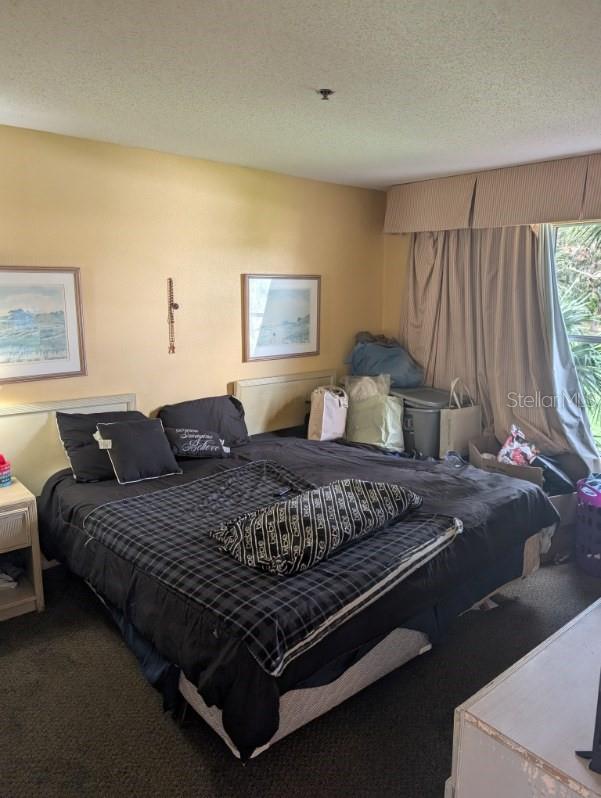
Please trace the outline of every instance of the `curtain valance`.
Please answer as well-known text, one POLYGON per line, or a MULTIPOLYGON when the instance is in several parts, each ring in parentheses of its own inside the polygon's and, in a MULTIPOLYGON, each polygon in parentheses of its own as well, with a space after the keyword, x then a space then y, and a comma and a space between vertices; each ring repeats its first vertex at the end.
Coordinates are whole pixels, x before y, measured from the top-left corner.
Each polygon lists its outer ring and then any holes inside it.
POLYGON ((588 157, 581 157, 495 170, 478 174, 472 228, 488 228, 560 221, 570 221, 579 219, 581 214, 587 171, 588 157))
POLYGON ((471 208, 476 180, 476 175, 471 174, 418 182, 394 187, 388 192, 385 225, 385 232, 395 233, 406 232, 421 232, 464 228, 469 226, 471 208))
POLYGON ((601 153, 591 155, 550 161, 394 186, 388 191, 385 228, 385 233, 401 233, 473 228, 489 228, 552 222, 601 219, 601 153))
POLYGON ((601 153, 592 155, 588 157, 588 168, 586 185, 581 219, 601 219, 601 153))

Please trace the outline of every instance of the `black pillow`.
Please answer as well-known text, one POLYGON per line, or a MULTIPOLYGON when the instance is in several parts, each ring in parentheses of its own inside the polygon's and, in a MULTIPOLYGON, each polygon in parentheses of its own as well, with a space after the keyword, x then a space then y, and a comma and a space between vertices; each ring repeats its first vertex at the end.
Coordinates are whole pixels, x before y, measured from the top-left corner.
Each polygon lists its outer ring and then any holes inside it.
POLYGON ((159 419, 146 419, 139 421, 129 421, 98 424, 96 438, 99 447, 108 453, 116 477, 120 485, 182 473, 175 459, 164 431, 162 423, 159 419))
POLYGON ((244 410, 240 401, 229 395, 204 398, 164 406, 159 412, 158 416, 162 421, 165 428, 187 428, 199 430, 214 430, 224 441, 227 446, 237 445, 246 443, 249 439, 244 417, 244 410))
POLYGON ((115 411, 88 414, 57 412, 56 417, 60 437, 70 462, 75 479, 79 482, 94 482, 103 480, 114 479, 114 473, 110 460, 106 451, 100 450, 97 443, 94 439, 98 423, 125 421, 137 421, 146 419, 145 415, 138 411, 115 411))
POLYGON ((397 484, 349 479, 335 481, 325 486, 302 492, 291 498, 239 517, 208 534, 219 542, 220 548, 243 564, 279 575, 293 574, 307 569, 327 558, 340 547, 400 520, 411 511, 421 506, 423 499, 412 491, 397 484))
POLYGON ((226 446, 217 433, 213 432, 202 432, 196 429, 184 428, 166 428, 165 433, 171 446, 172 451, 176 457, 185 458, 222 458, 230 456, 230 448, 226 446))

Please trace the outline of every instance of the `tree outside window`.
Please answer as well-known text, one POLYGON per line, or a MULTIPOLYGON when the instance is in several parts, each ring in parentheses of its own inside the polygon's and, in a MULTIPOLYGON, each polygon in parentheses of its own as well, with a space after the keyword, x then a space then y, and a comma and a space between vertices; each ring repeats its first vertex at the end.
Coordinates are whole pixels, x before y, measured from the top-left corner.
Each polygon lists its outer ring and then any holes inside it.
POLYGON ((561 306, 576 367, 596 444, 601 448, 601 223, 591 224, 561 225, 557 227, 556 251, 555 256, 557 280, 561 306))

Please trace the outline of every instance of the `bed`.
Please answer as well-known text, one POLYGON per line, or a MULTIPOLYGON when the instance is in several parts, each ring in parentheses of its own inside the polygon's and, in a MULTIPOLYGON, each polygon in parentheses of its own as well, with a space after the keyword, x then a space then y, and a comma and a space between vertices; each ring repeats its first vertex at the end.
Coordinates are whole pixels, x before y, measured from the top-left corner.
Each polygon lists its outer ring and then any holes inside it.
POLYGON ((152 663, 153 679, 166 695, 175 690, 216 730, 235 754, 245 760, 431 646, 456 616, 506 583, 536 568, 544 534, 557 523, 557 514, 540 489, 528 483, 484 472, 465 464, 416 462, 365 448, 262 433, 234 450, 232 459, 182 461, 183 474, 120 487, 115 481, 78 485, 68 470, 60 470, 46 482, 38 503, 41 543, 47 556, 61 560, 99 595, 123 630, 125 638, 146 664, 152 663), (344 477, 399 482, 423 496, 422 517, 440 525, 428 558, 414 560, 404 551, 404 571, 390 579, 392 550, 384 532, 362 541, 326 561, 303 582, 292 576, 297 589, 233 575, 232 559, 216 560, 201 538, 207 528, 218 522, 221 505, 264 501, 280 483, 297 490, 306 485, 322 485, 344 477), (448 519, 462 519, 462 533, 445 537, 448 519), (190 545, 196 558, 190 567, 190 545), (370 578, 378 590, 367 589, 370 578))

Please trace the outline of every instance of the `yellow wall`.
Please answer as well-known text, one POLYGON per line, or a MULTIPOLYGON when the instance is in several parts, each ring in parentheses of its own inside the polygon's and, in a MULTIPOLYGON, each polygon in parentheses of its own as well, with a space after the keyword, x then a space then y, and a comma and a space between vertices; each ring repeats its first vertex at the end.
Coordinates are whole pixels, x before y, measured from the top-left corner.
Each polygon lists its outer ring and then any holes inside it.
POLYGON ((401 298, 405 289, 408 263, 410 236, 405 234, 403 235, 387 235, 383 237, 382 304, 382 329, 384 334, 395 337, 399 335, 401 307, 401 298))
MULTIPOLYGON (((341 367, 358 329, 381 330, 383 317, 388 325, 390 310, 383 316, 383 254, 386 238, 381 234, 385 199, 384 193, 332 185, 195 159, 0 126, 0 263, 6 265, 68 265, 81 267, 88 376, 3 385, 0 402, 4 404, 136 392, 140 409, 147 411, 163 403, 225 392, 228 382, 237 379, 341 367), (242 364, 240 274, 246 273, 322 274, 321 352, 320 356, 242 364), (180 309, 176 314, 177 353, 167 355, 166 277, 173 276, 180 309)), ((386 271, 388 284, 396 285, 391 265, 386 271)))

